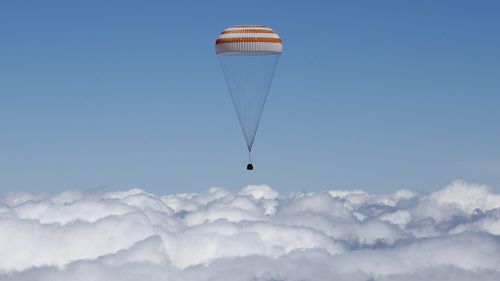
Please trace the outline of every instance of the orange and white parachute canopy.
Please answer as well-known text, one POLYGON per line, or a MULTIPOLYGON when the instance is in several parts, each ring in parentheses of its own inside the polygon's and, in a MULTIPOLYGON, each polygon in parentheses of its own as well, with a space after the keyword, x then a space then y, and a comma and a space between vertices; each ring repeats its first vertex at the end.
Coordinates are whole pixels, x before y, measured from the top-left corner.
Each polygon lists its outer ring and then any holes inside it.
POLYGON ((223 55, 257 55, 280 54, 283 48, 282 42, 278 34, 272 30, 272 29, 262 25, 235 25, 224 30, 219 36, 216 41, 216 54, 223 55))

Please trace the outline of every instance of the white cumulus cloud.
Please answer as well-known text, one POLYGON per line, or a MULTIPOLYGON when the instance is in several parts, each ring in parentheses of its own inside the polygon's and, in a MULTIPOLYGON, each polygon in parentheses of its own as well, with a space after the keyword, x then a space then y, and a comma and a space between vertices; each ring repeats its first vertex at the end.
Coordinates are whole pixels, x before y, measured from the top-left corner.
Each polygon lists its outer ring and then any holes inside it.
POLYGON ((247 280, 252 281, 347 280, 351 281, 392 280, 500 280, 500 195, 488 186, 457 180, 437 191, 424 195, 406 189, 384 195, 373 195, 361 190, 328 190, 323 192, 282 194, 265 185, 250 185, 235 193, 219 188, 211 188, 207 192, 157 195, 138 189, 113 192, 88 192, 73 190, 54 195, 12 193, 0 198, 0 280, 13 281, 34 281, 181 280, 247 280))

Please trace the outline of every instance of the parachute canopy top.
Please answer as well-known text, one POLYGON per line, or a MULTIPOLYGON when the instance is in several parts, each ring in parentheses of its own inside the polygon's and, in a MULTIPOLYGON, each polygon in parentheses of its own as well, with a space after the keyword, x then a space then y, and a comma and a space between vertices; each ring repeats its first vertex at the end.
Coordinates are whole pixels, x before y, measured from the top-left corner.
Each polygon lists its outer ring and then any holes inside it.
POLYGON ((281 53, 283 49, 283 46, 279 35, 270 28, 262 25, 235 25, 224 30, 219 36, 216 41, 215 50, 217 55, 277 55, 281 53))

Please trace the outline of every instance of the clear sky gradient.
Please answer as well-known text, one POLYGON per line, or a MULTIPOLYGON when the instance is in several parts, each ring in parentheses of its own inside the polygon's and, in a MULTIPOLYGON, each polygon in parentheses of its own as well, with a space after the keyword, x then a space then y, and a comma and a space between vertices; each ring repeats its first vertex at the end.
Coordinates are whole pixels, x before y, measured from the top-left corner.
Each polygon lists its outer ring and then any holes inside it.
POLYGON ((374 192, 386 192, 405 187, 417 190, 432 190, 457 177, 500 187, 500 2, 491 0, 478 1, 436 0, 349 1, 21 1, 0 1, 0 193, 15 191, 53 192, 70 188, 96 188, 119 189, 137 187, 158 193, 191 192, 219 186, 234 190, 251 183, 265 183, 282 192, 336 188, 361 188, 374 192), (273 28, 282 36, 284 48, 254 146, 253 158, 256 169, 249 174, 245 169, 247 157, 245 143, 214 50, 214 40, 223 29, 233 24, 263 24, 273 28))

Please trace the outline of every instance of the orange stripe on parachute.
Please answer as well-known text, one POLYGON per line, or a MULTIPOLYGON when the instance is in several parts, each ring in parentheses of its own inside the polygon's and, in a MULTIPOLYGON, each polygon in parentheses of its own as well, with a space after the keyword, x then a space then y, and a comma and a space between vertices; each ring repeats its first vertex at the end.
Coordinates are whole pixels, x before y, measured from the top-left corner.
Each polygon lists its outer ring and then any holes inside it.
POLYGON ((237 38, 225 38, 217 39, 216 41, 216 45, 230 43, 281 43, 281 39, 280 38, 276 38, 256 37, 239 37, 237 38))
POLYGON ((221 33, 222 34, 226 34, 243 33, 261 33, 276 34, 275 32, 271 30, 255 29, 241 29, 239 30, 226 30, 221 33))
POLYGON ((245 28, 251 27, 255 27, 268 28, 264 25, 236 25, 229 27, 232 28, 238 28, 247 27, 245 28))

